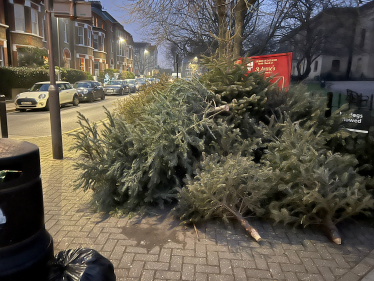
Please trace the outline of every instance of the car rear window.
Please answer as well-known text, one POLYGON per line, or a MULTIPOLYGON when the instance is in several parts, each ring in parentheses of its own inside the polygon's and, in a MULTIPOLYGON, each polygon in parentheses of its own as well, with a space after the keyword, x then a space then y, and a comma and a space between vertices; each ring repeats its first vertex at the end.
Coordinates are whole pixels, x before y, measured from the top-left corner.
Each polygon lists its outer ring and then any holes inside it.
POLYGON ((76 83, 75 83, 73 87, 76 88, 81 88, 81 87, 83 88, 87 88, 91 87, 90 83, 86 82, 78 82, 76 83))

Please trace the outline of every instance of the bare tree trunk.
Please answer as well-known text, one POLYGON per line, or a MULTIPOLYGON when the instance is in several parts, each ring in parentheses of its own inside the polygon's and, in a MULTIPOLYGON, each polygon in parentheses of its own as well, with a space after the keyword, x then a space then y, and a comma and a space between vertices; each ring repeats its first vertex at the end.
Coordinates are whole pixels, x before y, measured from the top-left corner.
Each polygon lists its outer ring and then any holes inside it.
MULTIPOLYGON (((243 32, 244 20, 247 8, 244 0, 238 0, 238 1, 234 9, 235 13, 235 33, 233 51, 233 58, 237 58, 241 56, 243 37, 243 32)), ((253 1, 249 1, 249 3, 256 2, 252 0, 253 1)))
POLYGON ((220 58, 224 57, 226 44, 225 39, 226 39, 227 25, 227 21, 226 14, 227 16, 226 1, 224 0, 216 0, 218 15, 219 39, 219 47, 218 51, 219 55, 220 58))

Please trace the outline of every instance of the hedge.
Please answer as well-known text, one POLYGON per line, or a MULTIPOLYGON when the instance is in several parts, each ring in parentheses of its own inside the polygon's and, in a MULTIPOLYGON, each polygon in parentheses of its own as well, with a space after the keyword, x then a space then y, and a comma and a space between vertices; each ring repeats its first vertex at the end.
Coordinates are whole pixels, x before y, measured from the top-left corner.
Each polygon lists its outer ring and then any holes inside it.
MULTIPOLYGON (((0 94, 6 95, 7 97, 11 97, 11 88, 29 88, 35 83, 49 80, 49 70, 42 67, 38 68, 16 67, 0 67, 0 94)), ((61 68, 61 81, 67 81, 71 83, 75 83, 76 81, 90 79, 88 80, 92 80, 92 76, 80 70, 73 69, 61 68)))

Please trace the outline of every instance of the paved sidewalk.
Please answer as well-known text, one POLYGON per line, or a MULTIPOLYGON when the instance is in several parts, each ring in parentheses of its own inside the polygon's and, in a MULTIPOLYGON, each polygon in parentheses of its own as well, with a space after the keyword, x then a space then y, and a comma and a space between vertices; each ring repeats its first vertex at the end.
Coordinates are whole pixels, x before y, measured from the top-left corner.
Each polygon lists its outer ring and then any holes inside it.
POLYGON ((65 159, 61 160, 52 160, 50 137, 24 139, 39 146, 41 154, 42 180, 43 184, 46 228, 53 237, 56 253, 62 250, 80 247, 94 248, 113 262, 118 281, 127 280, 200 280, 209 281, 222 280, 226 281, 235 280, 345 280, 349 281, 362 280, 374 280, 374 224, 367 220, 356 222, 347 222, 339 225, 343 241, 343 245, 335 245, 316 229, 310 228, 293 230, 283 225, 273 226, 272 222, 251 220, 253 226, 257 228, 263 239, 259 244, 249 237, 237 222, 227 226, 218 221, 197 225, 198 237, 193 228, 182 226, 165 211, 152 209, 152 216, 128 218, 124 217, 118 218, 92 212, 87 204, 91 194, 73 190, 73 182, 79 174, 72 168, 78 156, 73 152, 68 152, 68 148, 74 140, 64 134, 63 139, 65 159))
POLYGON ((6 110, 7 114, 9 112, 14 112, 15 110, 15 105, 13 101, 6 101, 6 110))

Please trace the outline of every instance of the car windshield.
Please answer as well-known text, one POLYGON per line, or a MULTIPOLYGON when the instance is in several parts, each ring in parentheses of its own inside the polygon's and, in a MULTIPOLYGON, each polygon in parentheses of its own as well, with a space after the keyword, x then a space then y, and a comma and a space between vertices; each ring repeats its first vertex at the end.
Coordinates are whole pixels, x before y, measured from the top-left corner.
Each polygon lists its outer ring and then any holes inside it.
POLYGON ((34 84, 30 90, 31 91, 48 91, 49 85, 50 84, 34 84))
POLYGON ((121 85, 122 83, 122 81, 117 80, 113 80, 111 81, 106 85, 121 85))
POLYGON ((143 83, 146 81, 142 78, 139 78, 135 80, 137 81, 135 82, 139 83, 143 83))
POLYGON ((73 87, 76 88, 89 88, 90 86, 90 84, 86 82, 76 82, 73 87))
POLYGON ((135 79, 129 79, 127 80, 129 84, 135 84, 135 79))

